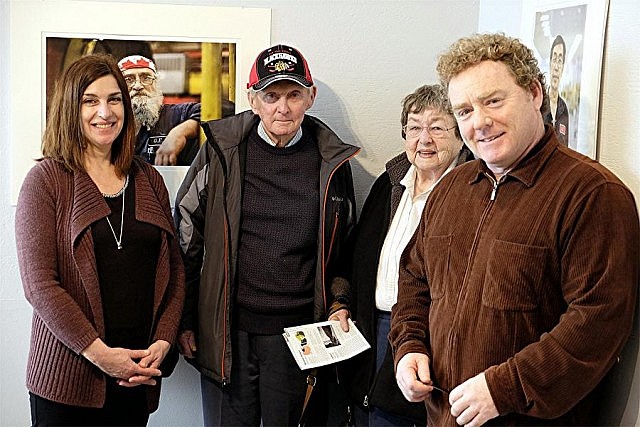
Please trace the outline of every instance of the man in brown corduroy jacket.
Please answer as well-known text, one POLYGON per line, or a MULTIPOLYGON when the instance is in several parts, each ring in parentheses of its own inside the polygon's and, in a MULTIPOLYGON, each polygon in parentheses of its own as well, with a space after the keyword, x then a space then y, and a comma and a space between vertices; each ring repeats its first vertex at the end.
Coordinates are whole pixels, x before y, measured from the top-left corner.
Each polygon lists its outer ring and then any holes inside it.
POLYGON ((553 128, 543 123, 543 115, 548 107, 545 80, 531 51, 518 40, 499 34, 483 34, 460 39, 439 59, 438 71, 448 93, 463 139, 478 159, 457 167, 433 190, 418 229, 404 252, 400 263, 398 300, 393 309, 390 335, 399 386, 408 401, 426 401, 429 426, 479 426, 491 420, 491 425, 593 425, 598 423, 598 387, 617 359, 631 332, 639 279, 640 235, 638 215, 632 193, 618 178, 600 164, 560 144, 553 128))

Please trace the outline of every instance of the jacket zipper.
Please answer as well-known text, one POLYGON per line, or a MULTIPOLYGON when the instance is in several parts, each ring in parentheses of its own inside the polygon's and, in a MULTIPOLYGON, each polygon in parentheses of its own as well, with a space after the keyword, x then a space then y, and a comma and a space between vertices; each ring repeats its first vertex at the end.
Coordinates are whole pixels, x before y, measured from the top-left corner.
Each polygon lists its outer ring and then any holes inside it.
MULTIPOLYGON (((223 178, 223 198, 222 196, 224 216, 223 220, 224 234, 224 280, 225 284, 224 289, 224 319, 228 314, 228 292, 230 287, 229 280, 229 249, 230 233, 228 220, 227 197, 227 187, 228 181, 226 160, 220 148, 216 145, 215 140, 208 127, 202 127, 210 143, 211 147, 216 153, 219 162, 221 166, 223 178)), ((221 382, 223 387, 228 385, 229 381, 225 374, 225 363, 227 327, 228 322, 224 321, 223 332, 223 340, 221 360, 221 382)), ((207 157, 207 163, 209 163, 209 151, 206 149, 207 157)))
POLYGON ((336 210, 333 225, 329 247, 328 256, 324 262, 325 266, 325 268, 327 267, 330 259, 333 247, 333 244, 335 240, 335 237, 338 226, 339 220, 339 212, 340 211, 336 210))
MULTIPOLYGON (((322 215, 321 220, 322 221, 321 226, 322 230, 321 237, 321 243, 322 247, 321 252, 322 257, 321 270, 321 285, 324 310, 327 311, 327 301, 325 287, 325 275, 329 257, 325 255, 325 244, 324 240, 325 232, 325 225, 326 207, 329 189, 333 176, 338 169, 345 163, 356 156, 361 151, 358 148, 353 154, 347 157, 337 164, 335 168, 333 168, 328 178, 323 199, 322 215)), ((330 249, 332 248, 335 231, 335 227, 332 234, 330 249)), ((338 219, 336 211, 336 219, 335 223, 337 226, 338 219)))
POLYGON ((369 396, 372 395, 373 390, 376 385, 378 377, 380 373, 380 370, 376 368, 375 364, 374 366, 374 370, 373 381, 370 381, 370 385, 366 394, 363 401, 363 406, 368 407, 369 405, 369 396))
MULTIPOLYGON (((479 238, 479 232, 482 228, 486 218, 491 209, 496 197, 499 182, 489 175, 485 174, 492 184, 492 190, 490 196, 489 201, 482 214, 475 233, 468 259, 467 261, 465 275, 463 279, 461 290, 458 295, 456 306, 456 311, 454 315, 454 321, 448 339, 450 351, 449 360, 453 360, 453 355, 457 353, 456 347, 457 349, 458 338, 455 324, 459 318, 459 312, 460 302, 463 290, 466 289, 466 285, 472 261, 475 256, 476 249, 479 238)), ((454 377, 454 363, 457 367, 457 361, 453 363, 449 363, 449 378, 451 382, 454 377)))
MULTIPOLYGON (((225 259, 224 266, 224 275, 225 279, 224 294, 224 299, 225 303, 224 310, 224 317, 226 320, 227 314, 227 304, 229 284, 229 279, 228 275, 229 269, 229 252, 229 241, 228 237, 229 231, 226 208, 226 200, 224 201, 225 207, 224 227, 225 231, 224 236, 224 254, 225 259)), ((223 388, 228 382, 225 372, 225 359, 227 339, 223 339, 221 363, 222 383, 223 388)), ((223 321, 223 337, 227 337, 227 322, 223 321)), ((226 186, 226 178, 225 180, 225 188, 226 186)))
POLYGON ((490 198, 490 201, 495 201, 497 191, 498 187, 498 181, 492 178, 487 175, 488 178, 492 181, 493 185, 493 187, 490 198))

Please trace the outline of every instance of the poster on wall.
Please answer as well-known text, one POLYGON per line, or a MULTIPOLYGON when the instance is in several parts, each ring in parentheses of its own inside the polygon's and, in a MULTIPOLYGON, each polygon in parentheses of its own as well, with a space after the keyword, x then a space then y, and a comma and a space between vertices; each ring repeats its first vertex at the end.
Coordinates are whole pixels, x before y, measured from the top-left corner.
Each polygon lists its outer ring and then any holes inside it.
POLYGON ((189 166, 195 157, 200 146, 199 123, 200 119, 211 120, 235 114, 235 84, 229 85, 230 80, 235 83, 235 43, 222 42, 199 39, 171 40, 153 40, 101 34, 92 34, 84 37, 43 33, 44 42, 46 46, 46 110, 48 115, 53 88, 65 69, 81 57, 94 54, 109 54, 118 62, 129 88, 137 131, 135 153, 151 164, 167 166, 189 166), (162 156, 156 156, 157 150, 164 150, 162 156), (185 144, 176 143, 181 139, 187 140, 185 144), (186 127, 177 127, 187 122, 186 127), (202 84, 206 78, 208 84, 202 84))
MULTIPOLYGON (((184 46, 194 42, 221 43, 235 48, 235 81, 228 81, 229 88, 235 87, 235 94, 242 94, 249 71, 256 54, 270 45, 271 15, 270 9, 258 8, 222 7, 154 4, 150 9, 148 4, 129 2, 77 2, 65 0, 24 0, 13 2, 10 9, 10 89, 12 94, 10 107, 11 203, 15 205, 20 187, 25 176, 41 155, 41 136, 45 125, 47 88, 52 81, 49 74, 56 67, 47 67, 47 61, 52 60, 56 50, 48 51, 47 44, 70 44, 71 40, 90 41, 104 39, 155 42, 157 47, 168 41, 184 46)), ((193 87, 184 82, 177 90, 169 90, 167 86, 163 86, 168 95, 186 96, 193 87)), ((250 108, 244 96, 235 96, 235 111, 241 111, 250 108)), ((167 183, 172 182, 161 170, 167 183)), ((169 170, 181 169, 177 167, 165 167, 169 170)), ((164 80, 167 85, 175 81, 164 80)))
POLYGON ((525 5, 523 10, 522 29, 523 40, 533 49, 546 79, 546 85, 549 96, 549 111, 545 116, 545 122, 554 127, 561 143, 592 158, 597 159, 598 132, 597 134, 602 63, 608 7, 608 0, 536 0, 525 5))

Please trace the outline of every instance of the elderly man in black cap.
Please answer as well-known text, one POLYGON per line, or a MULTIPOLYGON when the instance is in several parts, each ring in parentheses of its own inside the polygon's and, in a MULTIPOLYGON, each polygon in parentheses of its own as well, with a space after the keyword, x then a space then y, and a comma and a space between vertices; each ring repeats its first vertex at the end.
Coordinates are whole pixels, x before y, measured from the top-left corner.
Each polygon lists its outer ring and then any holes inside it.
MULTIPOLYGON (((247 88, 251 110, 220 120, 202 123, 207 139, 190 168, 178 193, 176 204, 176 223, 186 266, 187 296, 179 341, 182 353, 201 371, 204 425, 297 425, 304 407, 308 373, 299 369, 282 336, 283 328, 328 319, 338 319, 347 329, 348 285, 339 277, 345 240, 355 221, 355 198, 349 161, 358 153, 359 148, 345 143, 326 125, 305 112, 313 105, 317 92, 306 60, 297 49, 283 45, 276 45, 260 53, 252 67, 247 88)), ((306 421, 313 425, 321 420, 311 418, 306 421)))

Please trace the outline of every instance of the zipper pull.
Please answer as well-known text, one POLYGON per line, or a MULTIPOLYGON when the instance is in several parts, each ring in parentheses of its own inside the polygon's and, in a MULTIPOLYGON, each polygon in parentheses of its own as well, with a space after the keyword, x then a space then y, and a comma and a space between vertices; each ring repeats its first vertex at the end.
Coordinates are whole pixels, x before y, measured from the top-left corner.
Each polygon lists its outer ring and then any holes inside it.
POLYGON ((494 201, 496 196, 498 186, 498 182, 494 180, 493 184, 493 188, 490 199, 492 201, 494 201))
POLYGON ((367 394, 364 398, 363 405, 364 407, 368 407, 368 396, 367 394))

